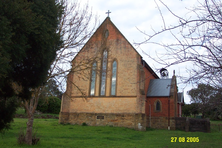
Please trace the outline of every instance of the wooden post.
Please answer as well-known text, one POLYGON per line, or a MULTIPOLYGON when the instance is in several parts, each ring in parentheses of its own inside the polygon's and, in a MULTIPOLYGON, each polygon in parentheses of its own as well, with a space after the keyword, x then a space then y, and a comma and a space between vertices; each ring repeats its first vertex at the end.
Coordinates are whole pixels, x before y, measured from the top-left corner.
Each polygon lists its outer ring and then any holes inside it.
POLYGON ((209 118, 205 119, 207 120, 206 124, 208 125, 206 127, 207 131, 205 131, 209 133, 210 131, 210 122, 209 118))
POLYGON ((189 119, 190 118, 186 117, 186 121, 185 130, 187 132, 189 132, 189 119))

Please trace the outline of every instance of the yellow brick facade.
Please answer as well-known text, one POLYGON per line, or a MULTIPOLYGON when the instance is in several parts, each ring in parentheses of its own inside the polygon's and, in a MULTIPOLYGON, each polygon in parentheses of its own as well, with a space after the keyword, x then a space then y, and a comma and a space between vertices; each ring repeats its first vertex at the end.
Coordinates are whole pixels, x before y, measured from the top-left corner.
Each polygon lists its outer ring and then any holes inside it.
MULTIPOLYGON (((108 16, 74 59, 72 65, 73 70, 69 73, 67 81, 67 89, 63 96, 60 115, 60 123, 82 124, 83 123, 94 126, 104 125, 123 126, 140 130, 145 130, 146 126, 145 109, 145 94, 141 93, 141 86, 140 82, 141 78, 141 73, 145 71, 141 63, 141 57, 137 52, 111 21, 108 16), (101 70, 102 68, 101 63, 104 50, 108 51, 108 60, 106 74, 106 87, 104 96, 100 96, 101 86, 101 70), (112 65, 114 59, 117 63, 116 91, 116 95, 112 96, 111 91, 112 65), (95 95, 91 96, 90 93, 91 78, 92 72, 92 65, 95 61, 97 63, 95 85, 95 95), (98 113, 102 117, 97 117, 98 113)), ((148 79, 155 78, 153 77, 149 77, 148 79)), ((143 75, 143 79, 146 77, 143 75)))

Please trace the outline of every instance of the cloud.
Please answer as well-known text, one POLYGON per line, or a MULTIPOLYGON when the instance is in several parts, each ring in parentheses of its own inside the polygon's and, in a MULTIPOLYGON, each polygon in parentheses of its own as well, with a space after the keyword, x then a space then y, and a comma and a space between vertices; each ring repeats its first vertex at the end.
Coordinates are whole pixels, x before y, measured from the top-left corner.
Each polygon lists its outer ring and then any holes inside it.
MULTIPOLYGON (((157 6, 156 3, 158 4, 167 27, 174 24, 176 24, 180 21, 174 17, 166 8, 165 6, 161 4, 158 0, 154 1, 155 0, 141 0, 137 1, 133 0, 106 0, 108 1, 102 0, 81 0, 81 3, 87 3, 88 2, 90 7, 92 7, 93 12, 99 16, 100 23, 107 17, 106 11, 110 10, 111 12, 110 17, 112 21, 122 33, 128 40, 131 44, 136 46, 132 43, 137 42, 145 41, 144 40, 146 36, 140 33, 137 29, 138 27, 141 31, 145 31, 148 33, 153 33, 153 29, 157 31, 163 29, 164 26, 163 21, 157 6)), ((194 6, 192 5, 197 5, 197 1, 193 0, 162 0, 174 13, 180 16, 190 17, 187 8, 194 6)), ((165 54, 162 47, 151 44, 145 44, 138 48, 137 49, 138 51, 143 57, 147 62, 154 70, 162 68, 162 66, 149 59, 142 51, 143 51, 150 55, 155 56, 156 52, 165 54)), ((185 76, 188 75, 186 71, 187 64, 183 64, 175 66, 168 68, 171 77, 174 69, 176 70, 176 74, 185 76)), ((154 39, 154 41, 159 42, 172 42, 175 40, 168 34, 163 34, 154 39)), ((180 91, 190 89, 193 87, 191 86, 181 84, 181 86, 179 85, 180 91), (186 86, 188 88, 183 88, 186 86)), ((189 99, 185 98, 187 104, 189 99)), ((178 80, 179 84, 182 81, 178 80)), ((158 71, 155 72, 159 75, 158 71)))

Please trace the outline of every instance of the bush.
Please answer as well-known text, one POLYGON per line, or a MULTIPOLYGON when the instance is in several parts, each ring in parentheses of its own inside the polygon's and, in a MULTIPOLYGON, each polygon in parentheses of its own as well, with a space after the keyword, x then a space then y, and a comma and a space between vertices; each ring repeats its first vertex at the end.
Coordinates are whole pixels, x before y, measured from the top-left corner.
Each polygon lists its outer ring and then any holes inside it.
POLYGON ((25 133, 22 127, 21 129, 20 127, 20 131, 17 139, 17 143, 20 144, 25 144, 25 133))
POLYGON ((49 97, 48 108, 48 113, 59 114, 61 105, 61 100, 59 98, 55 97, 49 97))
POLYGON ((49 98, 41 99, 43 98, 39 99, 38 107, 37 105, 37 110, 42 111, 40 112, 47 113, 58 114, 60 111, 61 104, 61 100, 59 98, 55 97, 47 97, 49 98))
POLYGON ((83 124, 82 122, 82 126, 86 126, 88 125, 84 122, 83 124))
MULTIPOLYGON (((0 133, 4 133, 6 129, 7 130, 10 129, 10 124, 13 120, 16 110, 18 106, 18 101, 16 97, 6 98, 1 96, 0 99, 0 133)), ((1 94, 1 89, 0 92, 1 94)))
MULTIPOLYGON (((25 135, 25 130, 22 129, 24 128, 20 128, 20 131, 17 139, 17 143, 21 145, 26 143, 25 139, 26 133, 25 135)), ((36 136, 37 130, 32 136, 32 145, 36 145, 40 140, 40 138, 36 136)))
POLYGON ((47 113, 48 109, 48 98, 40 98, 37 106, 37 110, 43 113, 47 113))

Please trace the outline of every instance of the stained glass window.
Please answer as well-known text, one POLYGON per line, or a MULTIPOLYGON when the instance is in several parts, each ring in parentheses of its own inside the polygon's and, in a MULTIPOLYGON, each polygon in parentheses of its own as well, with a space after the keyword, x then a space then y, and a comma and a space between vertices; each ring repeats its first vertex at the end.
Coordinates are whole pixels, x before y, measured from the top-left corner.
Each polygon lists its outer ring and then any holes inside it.
POLYGON ((97 64, 95 63, 97 62, 93 63, 92 72, 91 79, 91 83, 90 94, 91 96, 95 95, 95 88, 96 74, 96 70, 97 64))
POLYGON ((107 53, 106 49, 103 53, 102 68, 101 83, 101 88, 100 95, 105 95, 105 89, 106 83, 106 79, 107 65, 107 53))
POLYGON ((112 67, 112 73, 111 86, 111 95, 116 95, 116 79, 117 67, 117 63, 118 62, 114 61, 112 67))

